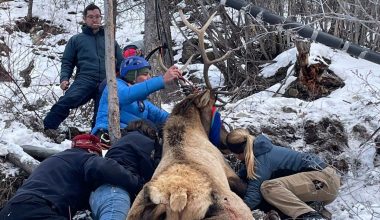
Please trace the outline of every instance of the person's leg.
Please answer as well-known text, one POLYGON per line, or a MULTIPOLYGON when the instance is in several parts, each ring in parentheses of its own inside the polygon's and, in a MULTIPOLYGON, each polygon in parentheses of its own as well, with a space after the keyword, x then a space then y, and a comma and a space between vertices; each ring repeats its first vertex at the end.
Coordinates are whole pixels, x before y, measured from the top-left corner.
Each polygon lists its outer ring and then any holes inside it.
MULTIPOLYGON (((94 113, 92 117, 91 127, 91 131, 95 126, 96 120, 96 115, 98 114, 98 110, 100 101, 100 99, 102 96, 103 93, 104 87, 102 91, 99 90, 102 90, 98 87, 103 86, 103 87, 105 86, 101 84, 97 86, 97 88, 93 94, 94 106, 94 113)), ((102 83, 106 81, 104 79, 102 83)))
POLYGON ((79 79, 76 79, 63 96, 60 97, 57 103, 53 105, 50 111, 47 115, 44 120, 44 129, 57 129, 61 123, 63 121, 67 118, 70 112, 70 109, 76 108, 86 103, 91 99, 94 98, 94 94, 97 90, 97 82, 93 82, 79 79))
POLYGON ((332 168, 326 168, 321 171, 316 171, 304 172, 289 176, 266 181, 264 181, 261 187, 261 192, 265 200, 285 214, 294 218, 306 213, 315 211, 304 202, 313 201, 322 201, 328 203, 332 202, 336 198, 340 184, 339 177, 332 168))
POLYGON ((123 189, 118 187, 106 184, 99 187, 91 194, 90 199, 90 204, 93 220, 105 220, 109 219, 118 220, 125 220, 131 205, 129 193, 123 189))
POLYGON ((67 220, 67 218, 60 216, 57 212, 53 210, 49 203, 45 200, 40 198, 36 198, 35 196, 31 195, 22 195, 13 198, 8 202, 2 210, 0 210, 0 219, 3 220, 67 220))

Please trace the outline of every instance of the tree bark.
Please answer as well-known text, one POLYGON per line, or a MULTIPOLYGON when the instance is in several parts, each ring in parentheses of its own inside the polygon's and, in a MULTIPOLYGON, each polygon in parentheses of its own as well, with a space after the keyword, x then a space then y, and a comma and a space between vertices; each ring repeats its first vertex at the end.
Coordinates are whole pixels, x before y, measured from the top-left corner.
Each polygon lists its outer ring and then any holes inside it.
MULTIPOLYGON (((145 25, 144 42, 146 53, 148 53, 159 46, 163 45, 165 43, 167 44, 168 48, 163 60, 167 66, 171 66, 173 63, 172 41, 170 29, 170 24, 171 24, 169 8, 170 1, 164 0, 147 0, 145 3, 145 25)), ((152 69, 155 75, 157 74, 159 69, 159 65, 157 61, 153 59, 149 60, 152 67, 152 69)))
POLYGON ((108 92, 108 118, 109 126, 108 130, 112 144, 121 137, 120 127, 120 123, 119 100, 117 94, 117 89, 115 69, 115 38, 113 14, 113 0, 105 0, 105 47, 106 51, 105 55, 106 71, 107 82, 108 92))
POLYGON ((28 9, 26 18, 28 21, 32 19, 32 12, 33 4, 33 0, 29 0, 28 5, 28 9))
POLYGON ((26 154, 22 155, 15 153, 10 153, 7 155, 7 159, 16 166, 19 167, 25 171, 29 174, 31 174, 35 168, 39 165, 39 162, 30 156, 26 154))
POLYGON ((29 145, 21 145, 20 147, 24 149, 22 150, 31 156, 35 159, 41 162, 43 160, 57 153, 61 152, 61 151, 53 149, 49 149, 42 147, 35 146, 29 145))

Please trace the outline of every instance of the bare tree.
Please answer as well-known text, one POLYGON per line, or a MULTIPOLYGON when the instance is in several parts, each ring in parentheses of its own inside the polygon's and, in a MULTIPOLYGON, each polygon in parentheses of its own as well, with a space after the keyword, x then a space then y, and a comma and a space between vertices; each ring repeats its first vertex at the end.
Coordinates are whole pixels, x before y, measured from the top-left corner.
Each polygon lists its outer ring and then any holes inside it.
POLYGON ((109 93, 108 94, 108 109, 109 133, 111 141, 112 142, 121 137, 120 127, 120 123, 119 100, 117 94, 116 78, 115 73, 115 38, 113 14, 114 11, 113 0, 107 0, 103 3, 105 3, 105 23, 106 21, 105 29, 106 35, 105 33, 106 55, 105 61, 106 65, 107 83, 109 93))
POLYGON ((26 18, 28 21, 32 19, 32 14, 33 4, 33 0, 29 0, 28 3, 28 9, 26 18))

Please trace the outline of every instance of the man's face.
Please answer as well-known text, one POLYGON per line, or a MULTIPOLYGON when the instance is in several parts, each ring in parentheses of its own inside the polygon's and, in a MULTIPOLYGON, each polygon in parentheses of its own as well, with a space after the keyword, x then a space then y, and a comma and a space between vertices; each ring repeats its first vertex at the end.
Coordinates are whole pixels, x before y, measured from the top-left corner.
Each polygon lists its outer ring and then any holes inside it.
POLYGON ((84 20, 87 26, 88 26, 94 30, 98 30, 101 25, 101 19, 102 19, 100 11, 97 9, 93 9, 95 10, 88 10, 87 13, 86 17, 84 17, 84 20))
POLYGON ((143 82, 151 78, 149 73, 145 73, 143 74, 139 74, 136 79, 135 82, 138 83, 143 82))

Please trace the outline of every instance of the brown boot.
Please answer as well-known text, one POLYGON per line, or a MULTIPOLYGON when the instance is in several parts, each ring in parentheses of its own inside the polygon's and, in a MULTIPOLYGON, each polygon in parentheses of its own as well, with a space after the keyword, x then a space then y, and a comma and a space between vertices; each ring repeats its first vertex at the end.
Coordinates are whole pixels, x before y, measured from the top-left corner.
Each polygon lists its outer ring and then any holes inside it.
POLYGON ((60 133, 59 132, 58 130, 54 129, 45 129, 43 133, 45 134, 45 136, 51 139, 55 142, 59 144, 65 140, 65 135, 60 133))

